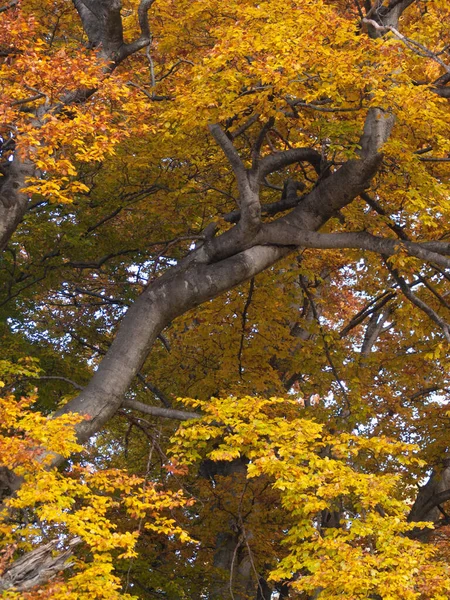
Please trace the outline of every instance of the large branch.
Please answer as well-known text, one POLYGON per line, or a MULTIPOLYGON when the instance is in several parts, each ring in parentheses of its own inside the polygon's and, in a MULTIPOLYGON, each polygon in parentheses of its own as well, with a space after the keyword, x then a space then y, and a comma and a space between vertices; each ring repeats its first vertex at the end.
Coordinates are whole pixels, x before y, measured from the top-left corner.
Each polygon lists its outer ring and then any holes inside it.
MULTIPOLYGON (((240 223, 220 236, 210 239, 147 288, 128 311, 123 320, 112 344, 88 385, 79 396, 66 404, 60 413, 75 412, 90 416, 77 427, 80 442, 84 441, 100 430, 121 406, 125 394, 133 379, 148 355, 153 343, 164 328, 177 317, 197 306, 248 280, 269 267, 293 250, 291 246, 271 244, 251 232, 243 233, 240 223)), ((348 161, 345 165, 325 179, 288 215, 277 220, 285 226, 300 227, 313 232, 318 229, 339 209, 348 204, 368 187, 381 162, 381 156, 372 154, 361 159, 348 161)), ((249 177, 247 172, 219 128, 213 128, 213 133, 230 162, 237 177, 249 177)), ((280 168, 288 163, 278 163, 280 168)))
POLYGON ((261 207, 259 199, 259 192, 257 179, 252 171, 246 169, 238 153, 230 140, 218 124, 209 125, 209 130, 224 153, 233 171, 238 185, 239 195, 239 204, 241 217, 238 228, 241 236, 253 236, 259 229, 261 222, 261 207))
POLYGON ((311 148, 293 148, 288 150, 269 155, 260 160, 257 169, 260 180, 264 180, 265 177, 271 173, 278 171, 292 164, 300 162, 309 162, 320 176, 321 171, 322 161, 321 153, 311 148))
POLYGON ((186 411, 157 407, 145 404, 141 402, 133 400, 125 400, 122 404, 122 408, 129 408, 152 416, 183 421, 201 418, 201 415, 197 413, 186 411))
POLYGON ((151 43, 151 36, 148 18, 148 12, 155 0, 141 0, 138 10, 138 16, 141 32, 141 36, 131 43, 125 43, 123 35, 123 27, 121 13, 122 4, 120 0, 73 0, 74 6, 78 12, 88 39, 90 47, 99 49, 101 56, 116 66, 130 55, 151 43))
POLYGON ((408 300, 422 311, 441 328, 447 341, 450 343, 450 325, 430 306, 413 293, 405 279, 399 275, 395 268, 391 268, 387 263, 387 266, 391 274, 408 300))
POLYGON ((359 232, 328 234, 304 230, 297 230, 286 223, 281 223, 281 219, 273 224, 265 225, 258 239, 260 243, 301 246, 309 248, 328 249, 358 249, 371 251, 386 256, 391 256, 405 249, 408 254, 426 262, 435 263, 445 268, 450 268, 450 244, 445 242, 431 242, 417 243, 394 239, 377 237, 366 232, 359 232))
POLYGON ((74 5, 79 14, 85 32, 88 38, 90 48, 99 48, 104 58, 110 59, 114 60, 122 46, 124 45, 122 20, 120 12, 122 5, 120 0, 73 0, 74 5))
MULTIPOLYGON (((287 246, 277 240, 273 245, 258 239, 259 234, 243 231, 239 224, 219 236, 205 239, 204 244, 192 252, 148 287, 129 309, 122 321, 113 342, 100 363, 90 382, 78 396, 66 404, 57 414, 72 412, 87 416, 76 428, 79 442, 84 442, 100 430, 122 405, 125 394, 148 355, 153 344, 164 328, 176 318, 193 308, 252 278, 275 263, 297 247, 297 243, 287 246)), ((280 218, 270 226, 278 224, 284 229, 288 225, 291 230, 316 231, 339 209, 350 203, 368 187, 381 162, 381 155, 372 155, 351 160, 318 184, 289 215, 280 218)), ((54 465, 61 461, 61 457, 54 457, 54 465)))
POLYGON ((220 294, 257 274, 287 254, 288 250, 283 248, 256 246, 223 261, 210 265, 189 265, 185 271, 175 268, 173 272, 169 271, 148 288, 135 302, 125 316, 112 344, 89 383, 79 396, 64 406, 59 413, 74 412, 89 416, 77 428, 79 440, 85 441, 101 428, 115 413, 122 404, 124 395, 148 354, 153 343, 161 332, 172 320, 196 306, 220 294))
POLYGON ((365 122, 363 135, 361 138, 361 156, 364 158, 368 158, 377 155, 383 145, 389 137, 394 124, 394 117, 392 113, 384 111, 383 109, 377 108, 371 108, 369 111, 365 122))
MULTIPOLYGON (((376 1, 366 15, 367 19, 376 19, 383 27, 397 27, 401 16, 406 9, 418 0, 391 0, 387 5, 383 5, 379 2, 376 1)), ((374 38, 381 37, 386 32, 380 31, 378 26, 373 27, 372 23, 367 23, 366 19, 363 19, 368 26, 368 30, 371 37, 374 38)), ((379 24, 375 22, 377 26, 379 24)))

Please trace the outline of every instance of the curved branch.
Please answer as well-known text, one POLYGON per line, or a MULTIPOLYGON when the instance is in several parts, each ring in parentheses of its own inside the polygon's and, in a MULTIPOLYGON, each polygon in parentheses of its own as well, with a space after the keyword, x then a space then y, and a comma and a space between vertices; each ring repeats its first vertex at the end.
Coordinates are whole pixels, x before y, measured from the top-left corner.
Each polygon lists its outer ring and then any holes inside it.
MULTIPOLYGON (((426 484, 421 487, 418 494, 415 502, 408 516, 408 522, 423 521, 432 521, 436 522, 440 519, 435 507, 437 507, 450 499, 450 461, 448 457, 445 457, 440 468, 432 472, 430 477, 426 484)), ((421 532, 418 532, 419 537, 421 532)))
POLYGON ((362 357, 367 357, 370 353, 378 338, 385 329, 384 328, 385 323, 389 318, 393 311, 392 307, 388 306, 381 310, 378 308, 373 312, 366 329, 360 352, 362 357))
POLYGON ((292 164, 299 162, 307 162, 311 164, 315 170, 317 174, 321 174, 322 159, 321 154, 317 151, 311 148, 293 148, 288 150, 276 153, 268 156, 259 161, 257 170, 259 181, 263 181, 266 176, 273 172, 278 171, 292 164))
POLYGON ((446 72, 450 74, 450 66, 445 63, 436 53, 431 51, 427 47, 413 39, 407 37, 402 34, 392 25, 379 25, 375 20, 364 18, 363 23, 369 26, 382 35, 391 32, 394 36, 405 44, 411 51, 420 56, 431 59, 440 65, 446 72))
MULTIPOLYGON (((289 178, 285 181, 281 199, 276 202, 261 205, 261 215, 274 216, 281 212, 285 212, 295 207, 302 201, 305 196, 297 196, 297 190, 304 190, 304 184, 289 178)), ((233 223, 239 222, 241 215, 241 210, 235 210, 223 216, 223 218, 226 222, 233 223)))
POLYGON ((389 238, 381 238, 365 232, 356 232, 329 234, 319 233, 312 231, 297 230, 285 223, 277 222, 263 226, 260 242, 264 243, 282 245, 301 246, 309 248, 332 249, 358 249, 371 251, 386 256, 391 256, 405 249, 409 254, 426 262, 435 263, 446 268, 450 268, 450 258, 444 255, 450 255, 450 244, 443 242, 429 242, 419 243, 403 241, 389 238))
POLYGON ((73 0, 76 9, 79 14, 84 29, 88 37, 90 48, 100 48, 100 55, 112 62, 111 71, 126 58, 151 43, 151 35, 148 17, 148 11, 156 0, 141 0, 138 9, 138 17, 141 33, 139 38, 128 44, 124 43, 120 0, 73 0))
POLYGON ((369 26, 369 35, 373 38, 381 37, 385 33, 380 30, 379 23, 386 27, 392 26, 397 27, 400 17, 405 10, 417 0, 392 0, 385 6, 381 5, 381 2, 375 2, 371 9, 368 11, 365 20, 363 17, 362 22, 369 26), (366 22, 373 16, 380 22, 374 21, 378 27, 374 27, 369 23, 366 22))
POLYGON ((239 194, 239 204, 241 211, 241 218, 239 224, 239 234, 251 238, 259 229, 261 221, 261 208, 259 197, 257 182, 257 178, 254 177, 253 172, 246 169, 238 153, 230 140, 218 124, 209 125, 209 130, 224 153, 235 175, 238 186, 239 194))
POLYGON ((395 295, 392 291, 385 291, 375 298, 359 311, 340 332, 340 337, 343 337, 360 324, 369 316, 379 312, 395 295))
POLYGON ((141 0, 138 9, 138 18, 141 31, 142 37, 146 39, 150 39, 151 37, 150 29, 149 25, 148 12, 152 5, 154 4, 155 0, 141 0))
MULTIPOLYGON (((81 391, 85 388, 73 380, 63 376, 38 376, 36 377, 28 377, 22 378, 17 382, 20 383, 29 381, 33 381, 54 380, 61 381, 67 383, 76 389, 81 391)), ((13 385, 7 386, 7 389, 12 387, 16 384, 11 384, 13 385)))
POLYGON ((261 130, 259 134, 252 150, 252 168, 256 171, 260 155, 261 149, 265 138, 268 133, 275 123, 275 119, 271 116, 264 125, 261 130))
POLYGON ((116 64, 118 64, 128 57, 141 49, 150 45, 152 41, 152 37, 149 24, 148 13, 149 10, 156 0, 141 0, 138 9, 138 18, 141 31, 141 36, 133 42, 126 44, 122 47, 116 60, 116 64))
POLYGON ((20 0, 12 0, 5 5, 1 7, 0 8, 0 13, 6 12, 6 11, 16 7, 18 5, 19 1, 20 0))
POLYGON ((384 111, 382 108, 370 108, 365 121, 363 134, 360 141, 361 147, 361 156, 366 159, 375 156, 379 152, 383 144, 388 140, 394 124, 394 117, 392 113, 384 111))
POLYGON ((28 195, 20 190, 25 187, 26 179, 34 174, 35 168, 33 164, 28 160, 20 161, 18 157, 14 157, 14 160, 4 165, 0 166, 1 171, 0 182, 0 252, 5 248, 10 238, 22 219, 28 205, 28 195))

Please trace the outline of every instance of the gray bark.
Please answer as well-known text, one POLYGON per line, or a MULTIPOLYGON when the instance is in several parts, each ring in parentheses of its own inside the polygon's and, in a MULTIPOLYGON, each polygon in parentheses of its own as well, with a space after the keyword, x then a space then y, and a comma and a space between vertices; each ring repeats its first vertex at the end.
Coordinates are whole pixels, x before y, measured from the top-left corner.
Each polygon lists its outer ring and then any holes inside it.
MULTIPOLYGON (((439 507, 450 499, 450 456, 446 456, 443 460, 441 465, 433 471, 427 483, 420 488, 418 495, 408 517, 409 522, 430 521, 436 524, 443 519, 443 513, 439 507)), ((414 532, 415 537, 424 537, 430 530, 418 530, 414 532)))
POLYGON ((34 170, 34 166, 29 162, 21 162, 17 157, 13 161, 4 163, 1 167, 2 175, 0 178, 0 252, 4 250, 10 238, 16 229, 26 211, 28 203, 28 195, 20 191, 25 185, 25 179, 33 174, 34 170))
POLYGON ((73 554, 73 548, 81 542, 81 538, 75 538, 67 544, 66 550, 55 553, 59 542, 58 540, 53 541, 41 546, 18 559, 6 570, 0 578, 0 593, 10 590, 18 592, 25 592, 45 583, 60 572, 72 566, 73 562, 70 560, 73 554))
MULTIPOLYGON (((350 161, 322 182, 288 215, 263 228, 252 210, 244 214, 236 226, 219 237, 210 239, 147 288, 128 311, 111 346, 88 385, 79 396, 70 402, 58 413, 77 412, 90 417, 78 426, 79 441, 85 441, 100 429, 115 413, 123 402, 124 395, 147 356, 154 341, 164 328, 177 317, 197 306, 246 281, 272 265, 299 244, 289 242, 289 232, 299 228, 304 231, 316 231, 338 210, 349 203, 367 188, 381 161, 381 156, 375 152, 370 152, 367 157, 350 161), (277 232, 277 245, 271 245, 267 237, 273 231, 277 232)), ((251 203, 255 194, 255 174, 235 170, 237 177, 252 178, 251 203)), ((286 153, 285 161, 277 157, 276 168, 287 165, 298 158, 286 153)), ((374 139, 374 147, 378 149, 380 141, 378 137, 374 139)), ((247 188, 241 183, 242 194, 247 194, 247 188)))
POLYGON ((148 11, 155 0, 141 0, 138 10, 138 15, 141 32, 141 37, 127 44, 124 39, 121 14, 122 4, 121 0, 72 0, 82 22, 84 30, 88 38, 89 47, 98 49, 101 57, 111 62, 111 70, 126 58, 135 52, 151 44, 151 37, 148 19, 148 11))
MULTIPOLYGON (((376 0, 367 14, 367 18, 369 17, 384 27, 398 27, 399 20, 404 11, 418 0, 392 0, 386 5, 376 0)), ((368 34, 373 38, 381 37, 385 34, 370 24, 368 24, 368 34)))

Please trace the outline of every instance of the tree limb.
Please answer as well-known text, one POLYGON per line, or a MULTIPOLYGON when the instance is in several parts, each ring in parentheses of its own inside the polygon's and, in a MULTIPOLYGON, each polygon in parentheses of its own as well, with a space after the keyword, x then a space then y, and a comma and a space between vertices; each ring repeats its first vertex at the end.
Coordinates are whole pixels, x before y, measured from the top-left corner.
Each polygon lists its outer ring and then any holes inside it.
POLYGON ((264 225, 258 240, 261 243, 298 246, 313 248, 329 249, 350 248, 368 250, 382 255, 391 256, 403 249, 409 254, 426 262, 435 263, 446 268, 450 268, 450 259, 445 255, 450 255, 450 244, 445 242, 428 242, 418 243, 374 236, 366 232, 359 232, 328 234, 311 231, 298 230, 276 222, 272 224, 264 225))
POLYGON ((292 164, 299 162, 307 162, 311 164, 315 170, 317 174, 321 174, 322 159, 321 155, 318 151, 311 148, 294 148, 283 151, 265 157, 259 161, 257 171, 260 182, 271 173, 278 171, 292 164))
POLYGON ((201 418, 201 414, 193 412, 151 406, 138 401, 126 399, 122 404, 122 407, 132 409, 143 413, 158 417, 183 421, 186 420, 197 419, 201 418))
POLYGON ((427 304, 413 293, 404 278, 399 275, 397 271, 389 266, 386 261, 386 265, 393 277, 398 284, 403 293, 408 299, 412 303, 425 313, 427 316, 441 328, 447 341, 450 343, 450 326, 427 304))

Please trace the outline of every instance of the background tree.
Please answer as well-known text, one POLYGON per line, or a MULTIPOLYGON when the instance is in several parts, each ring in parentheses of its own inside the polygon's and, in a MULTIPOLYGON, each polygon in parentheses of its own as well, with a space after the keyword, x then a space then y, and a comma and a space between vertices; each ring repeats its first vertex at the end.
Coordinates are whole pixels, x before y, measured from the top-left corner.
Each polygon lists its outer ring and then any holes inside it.
MULTIPOLYGON (((125 591, 144 597, 269 598, 276 587, 281 597, 448 598, 448 578, 438 556, 446 558, 446 502, 449 498, 447 440, 449 268, 448 217, 449 112, 448 7, 446 1, 339 2, 184 2, 29 1, 2 6, 2 87, 0 223, 4 358, 13 363, 26 356, 38 358, 41 371, 8 373, 7 391, 19 399, 37 385, 40 393, 33 407, 49 418, 75 412, 78 442, 89 445, 88 469, 124 468, 162 485, 169 493, 182 484, 198 503, 177 512, 177 519, 200 544, 184 545, 168 531, 165 541, 139 524, 138 558, 115 561, 125 591), (174 421, 200 417, 200 407, 206 418, 178 432, 175 460, 164 470, 174 421), (441 526, 434 536, 405 522, 406 510, 412 523, 431 520, 441 526), (188 412, 176 398, 197 398, 188 412), (345 581, 336 575, 344 562, 351 566, 345 581), (303 433, 292 440, 285 424, 303 433), (184 464, 200 461, 187 475, 184 464)), ((4 459, 3 496, 22 485, 4 459)), ((125 508, 118 505, 110 523, 124 531, 131 526, 125 508)), ((39 460, 70 471, 51 444, 39 460)))

